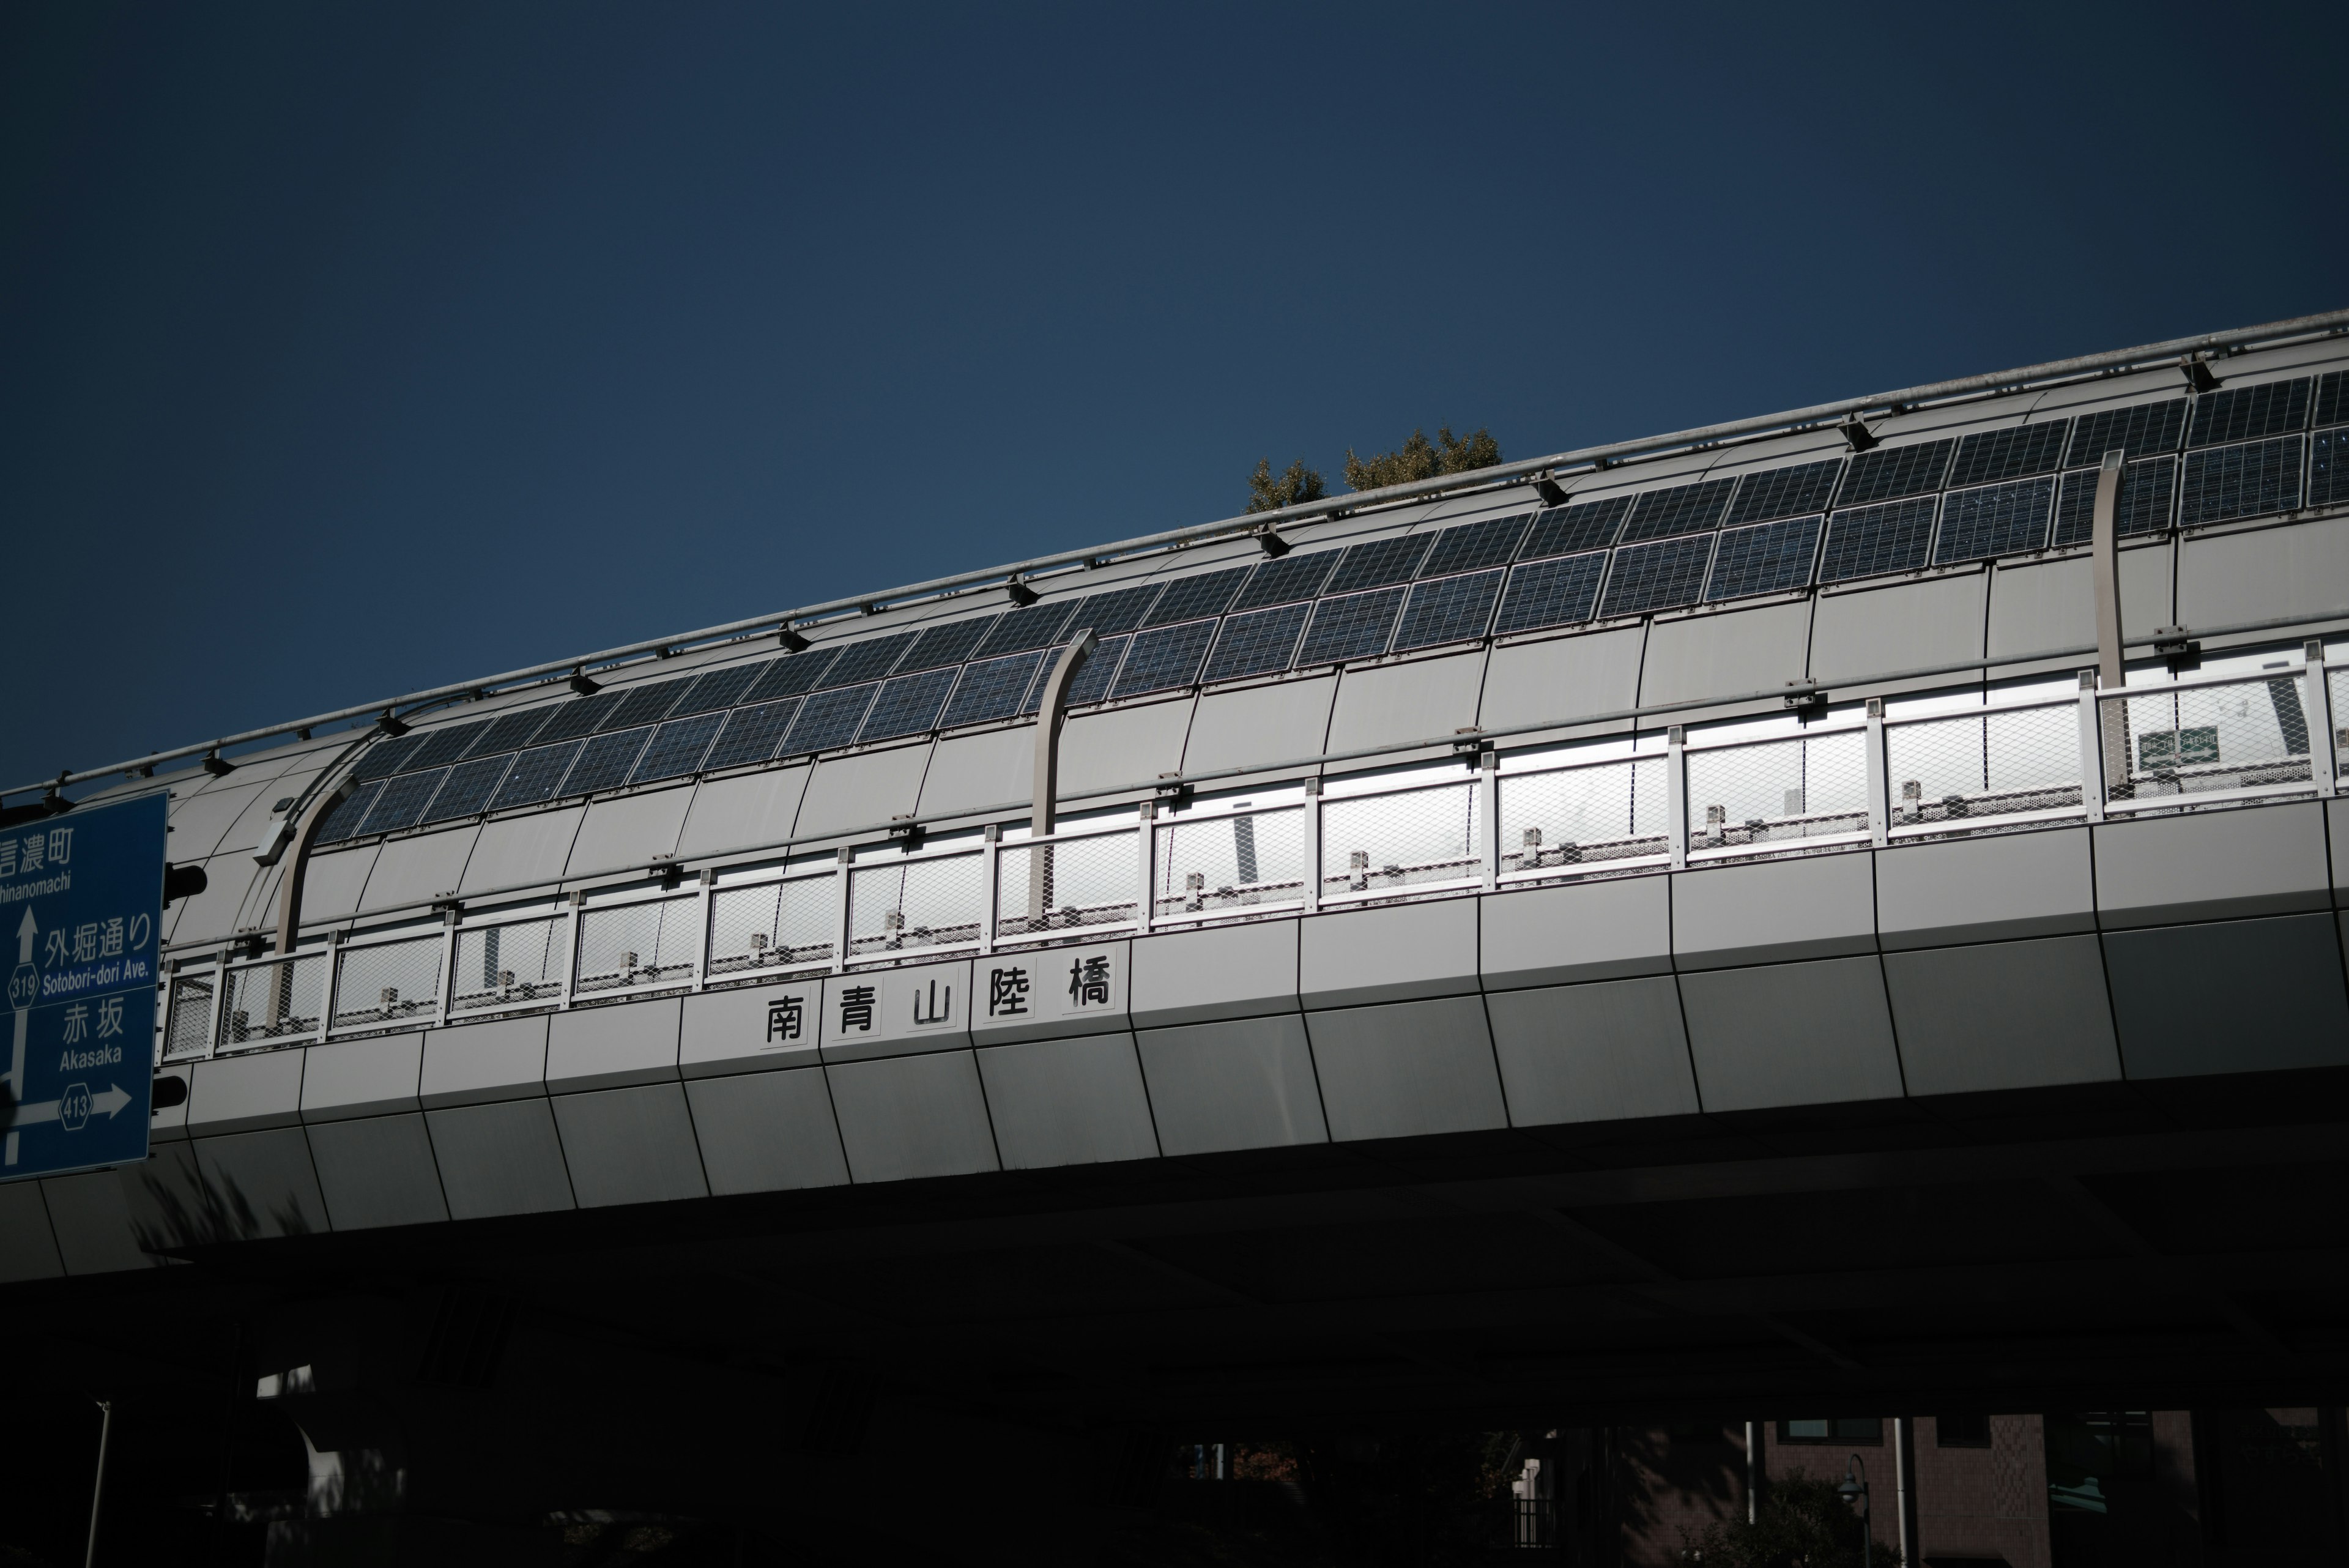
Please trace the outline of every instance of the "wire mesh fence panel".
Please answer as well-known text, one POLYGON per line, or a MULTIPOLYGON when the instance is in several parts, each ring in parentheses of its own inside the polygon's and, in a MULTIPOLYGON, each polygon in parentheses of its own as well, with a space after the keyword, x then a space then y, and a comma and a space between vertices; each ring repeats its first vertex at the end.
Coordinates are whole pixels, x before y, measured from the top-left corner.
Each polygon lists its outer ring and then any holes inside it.
POLYGON ((1855 729, 1827 734, 1715 748, 1693 749, 1686 753, 1690 848, 1718 849, 1863 831, 1868 827, 1866 732, 1855 729))
POLYGON ((2077 708, 2069 702, 1889 724, 1884 732, 1892 826, 1919 826, 2078 807, 2083 802, 2077 708))
POLYGON ((2106 783, 2110 800, 2143 800, 2241 788, 2303 783, 2311 779, 2310 737, 2297 673, 2240 681, 2155 691, 2112 699, 2105 704, 2107 724, 2114 708, 2123 710, 2122 765, 2106 783))
POLYGON ((1042 934, 1048 931, 1130 921, 1136 918, 1141 884, 1138 828, 1061 841, 1003 846, 999 854, 998 935, 1004 938, 1042 934))
POLYGON ((485 927, 460 928, 456 937, 450 1004, 452 1012, 474 1011, 559 999, 563 981, 564 936, 569 923, 567 917, 553 916, 544 919, 485 927))
POLYGON ((388 1024, 435 1012, 439 1003, 442 940, 438 933, 401 941, 347 948, 339 950, 332 1029, 352 1029, 388 1024))
POLYGON ((202 1057, 207 1051, 218 977, 214 971, 207 971, 174 975, 171 985, 162 1054, 165 1062, 202 1057))
POLYGON ((1482 876, 1483 866, 1478 846, 1479 791, 1474 784, 1464 783, 1380 794, 1328 800, 1323 806, 1321 884, 1325 895, 1359 894, 1482 876))
POLYGON ((1612 861, 1668 853, 1666 759, 1648 757, 1523 774, 1503 774, 1498 781, 1502 872, 1612 861))
POLYGON ((716 890, 712 901, 709 973, 716 975, 830 962, 839 893, 836 874, 793 877, 781 882, 716 890))
POLYGON ((698 898, 690 896, 582 910, 574 995, 689 978, 693 970, 698 898))
POLYGON ((977 942, 984 919, 983 857, 974 852, 938 858, 853 867, 852 873, 849 950, 852 956, 868 956, 904 949, 977 942))
POLYGON ((1301 900, 1306 884, 1304 808, 1299 805, 1161 824, 1155 827, 1154 913, 1169 917, 1301 900))
POLYGON ((224 1049, 316 1033, 323 1008, 328 971, 328 955, 320 952, 228 971, 219 1033, 219 1048, 224 1049))

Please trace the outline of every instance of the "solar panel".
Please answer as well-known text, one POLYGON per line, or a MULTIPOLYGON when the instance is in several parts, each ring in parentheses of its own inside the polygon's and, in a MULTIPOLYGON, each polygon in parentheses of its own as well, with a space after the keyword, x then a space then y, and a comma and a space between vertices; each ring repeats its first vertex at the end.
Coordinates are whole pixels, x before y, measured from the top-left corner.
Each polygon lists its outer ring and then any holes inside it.
POLYGON ((943 729, 1010 717, 1019 711, 1021 700, 1033 680, 1043 657, 1040 650, 967 665, 938 724, 943 729))
POLYGON ((1066 628, 1070 635, 1088 628, 1102 638, 1131 632, 1141 625, 1162 587, 1154 582, 1078 599, 1066 628))
POLYGON ((1330 596, 1411 581, 1430 543, 1428 535, 1408 534, 1350 545, 1340 565, 1324 591, 1330 596))
POLYGON ((396 831, 414 826, 420 820, 432 797, 446 780, 447 770, 405 774, 388 782, 370 810, 361 831, 369 835, 396 831))
POLYGON ((564 779, 585 743, 575 740, 556 744, 540 746, 521 753, 490 804, 492 810, 538 804, 556 797, 564 779))
POLYGON ((541 744, 585 735, 595 731, 626 694, 619 691, 604 691, 557 706, 534 739, 541 744))
POLYGON ((365 817, 384 785, 379 782, 363 785, 351 795, 330 809, 321 826, 316 842, 321 845, 339 842, 356 836, 365 817))
POLYGON ((908 672, 961 664, 992 628, 996 617, 989 616, 936 625, 923 629, 900 668, 908 672))
POLYGON ((1230 607, 1233 613, 1317 597, 1341 552, 1324 551, 1311 554, 1294 553, 1280 559, 1263 562, 1230 607))
POLYGON ((735 664, 705 671, 669 714, 674 719, 729 708, 743 699, 744 692, 766 671, 765 662, 735 664))
MULTIPOLYGON (((2312 385, 2310 377, 2226 389, 2197 396, 2188 446, 2194 448, 2267 438, 2306 428, 2312 385)), ((2188 483, 2191 493, 2192 470, 2189 464, 2188 483)))
POLYGON ((1326 597, 1317 601, 1312 620, 1304 639, 1297 661, 1299 668, 1382 654, 1406 591, 1400 587, 1340 597, 1326 597))
POLYGON ((361 783, 384 777, 399 771, 406 759, 423 743, 425 737, 417 733, 379 741, 367 750, 354 768, 352 776, 361 783))
POLYGON ((598 729, 604 731, 616 731, 653 723, 665 717, 691 683, 689 680, 678 679, 648 683, 628 688, 622 702, 598 729))
POLYGON ((1502 566, 1514 559, 1533 514, 1523 513, 1440 530, 1433 536, 1434 541, 1417 575, 1423 579, 1502 566))
POLYGON ((1286 670, 1297 648, 1299 634, 1313 607, 1309 602, 1290 604, 1256 612, 1227 616, 1202 679, 1211 682, 1286 670))
POLYGON ((1629 525, 1621 535, 1624 544, 1664 538, 1717 528, 1738 481, 1724 478, 1641 493, 1637 499, 1629 525))
POLYGON ((844 644, 838 660, 823 675, 818 689, 841 688, 880 678, 895 668, 920 633, 905 631, 864 641, 844 644))
POLYGON ((2189 452, 2182 484, 2181 527, 2295 509, 2300 504, 2302 436, 2291 435, 2271 440, 2189 452))
POLYGON ((1938 497, 1930 496, 1834 513, 1818 573, 1819 582, 1827 583, 1887 573, 1919 569, 1927 564, 1938 497))
POLYGON ((1608 557, 1604 550, 1582 555, 1518 566, 1512 571, 1493 631, 1495 636, 1574 623, 1590 618, 1608 557))
MULTIPOLYGON (((1101 701, 1106 698, 1131 638, 1123 636, 1102 639, 1071 678, 1064 701, 1067 707, 1101 701)), ((1061 652, 1057 649, 1049 652, 1022 711, 1034 711, 1040 708, 1045 685, 1061 652)))
POLYGON ((1172 625, 1223 614, 1251 568, 1245 566, 1171 579, 1143 626, 1146 628, 1172 625))
POLYGON ((1702 587, 1716 536, 1707 534, 1617 548, 1608 583, 1602 617, 1609 618, 1666 609, 1696 603, 1702 587))
POLYGON ((2070 430, 2069 420, 2056 420, 1972 433, 1962 438, 1946 483, 1952 489, 2051 472, 2061 465, 2070 430))
POLYGON ((628 782, 644 784, 693 774, 699 769, 712 739, 725 721, 727 714, 719 711, 663 722, 637 761, 628 782))
POLYGON ((852 688, 828 690, 805 699, 779 754, 803 754, 846 745, 854 739, 878 689, 877 682, 852 688))
POLYGON ((786 699, 769 703, 736 709, 727 714, 724 728, 704 759, 703 770, 710 771, 766 761, 772 757, 800 703, 798 699, 786 699))
POLYGON ((626 781, 652 731, 648 726, 636 729, 600 733, 588 740, 577 762, 564 780, 564 793, 574 796, 617 787, 626 781))
POLYGON ((1723 531, 1704 597, 1711 603, 1754 595, 1788 590, 1806 586, 1811 579, 1823 516, 1812 515, 1723 531))
POLYGON ((473 747, 472 755, 484 756, 518 750, 528 743, 545 722, 552 710, 546 707, 537 707, 508 713, 492 722, 488 731, 473 747))
POLYGON ((1749 473, 1743 478, 1724 524, 1730 526, 1825 511, 1843 467, 1842 459, 1828 460, 1749 473))
POLYGON ((1613 544, 1632 505, 1633 496, 1619 495, 1597 501, 1580 503, 1538 513, 1520 557, 1528 560, 1603 548, 1613 544))
POLYGON ((1156 628, 1134 636, 1117 678, 1112 694, 1119 698, 1187 686, 1195 680, 1219 623, 1211 618, 1181 625, 1156 628))
POLYGON ((1987 558, 2044 548, 2047 543, 2049 520, 2058 483, 2053 474, 1950 493, 1944 499, 1933 560, 1941 565, 1987 558))
POLYGON ((872 742, 926 732, 932 729, 960 670, 956 666, 893 679, 884 685, 857 735, 860 742, 872 742))
POLYGON ((765 672, 740 700, 746 703, 764 703, 786 697, 802 695, 814 688, 837 658, 838 648, 815 649, 771 661, 764 667, 765 672))
POLYGON ((1035 650, 1050 646, 1062 632, 1075 602, 1072 598, 1038 603, 1015 609, 999 617, 975 654, 983 657, 1035 650))
MULTIPOLYGON (((2161 531, 2169 525, 2177 464, 2175 457, 2165 456, 2128 464, 2124 470, 2117 511, 2118 533, 2123 536, 2161 531)), ((2064 475, 2052 545, 2058 546, 2089 543, 2092 539, 2094 502, 2099 470, 2081 470, 2064 475)))
POLYGON ((2313 438, 2309 501, 2310 505, 2324 505, 2349 499, 2349 430, 2322 430, 2313 438))
POLYGON ((2066 464, 2073 467, 2100 464, 2106 450, 2124 449, 2129 460, 2177 451, 2185 424, 2189 403, 2182 396, 2157 401, 2100 410, 2075 419, 2066 464))
POLYGON ((2334 370, 2319 378, 2313 424, 2320 428, 2349 420, 2349 372, 2334 370))
POLYGON ((414 771, 447 765, 464 754, 492 722, 485 720, 425 732, 423 743, 409 757, 400 771, 414 771))
POLYGON ((1879 447, 1856 455, 1849 462, 1837 506, 1848 508, 1939 490, 1955 444, 1954 440, 1945 440, 1893 447, 1879 447))
POLYGON ((512 755, 501 754, 464 763, 455 767, 421 820, 428 823, 445 821, 474 815, 483 810, 512 761, 512 755))
POLYGON ((1391 645, 1395 652, 1484 637, 1491 621, 1494 604, 1502 585, 1504 572, 1497 568, 1471 575, 1425 580, 1413 587, 1391 645))

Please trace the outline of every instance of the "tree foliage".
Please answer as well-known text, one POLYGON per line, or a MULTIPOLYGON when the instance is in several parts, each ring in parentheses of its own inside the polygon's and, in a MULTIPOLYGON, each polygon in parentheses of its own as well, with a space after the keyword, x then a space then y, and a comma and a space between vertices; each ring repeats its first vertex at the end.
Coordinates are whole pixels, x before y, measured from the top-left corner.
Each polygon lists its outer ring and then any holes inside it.
POLYGON ((1449 425, 1440 427, 1433 443, 1417 428, 1399 449, 1361 459, 1349 447, 1343 469, 1347 484, 1354 491, 1365 491, 1491 466, 1502 461, 1501 448, 1483 426, 1466 437, 1455 437, 1449 425))
POLYGON ((1251 498, 1245 511, 1249 514, 1270 511, 1292 504, 1322 499, 1326 492, 1324 476, 1299 461, 1294 462, 1283 474, 1272 474, 1268 459, 1260 459, 1250 479, 1251 498))
MULTIPOLYGON (((1774 1477, 1762 1493, 1754 1521, 1714 1524, 1697 1536, 1683 1532, 1683 1560, 1693 1568, 1860 1568, 1863 1559, 1861 1521, 1838 1494, 1834 1480, 1810 1479, 1798 1468, 1783 1477, 1774 1477)), ((1877 1540, 1872 1548, 1872 1562, 1885 1568, 1901 1568, 1899 1551, 1877 1540)))

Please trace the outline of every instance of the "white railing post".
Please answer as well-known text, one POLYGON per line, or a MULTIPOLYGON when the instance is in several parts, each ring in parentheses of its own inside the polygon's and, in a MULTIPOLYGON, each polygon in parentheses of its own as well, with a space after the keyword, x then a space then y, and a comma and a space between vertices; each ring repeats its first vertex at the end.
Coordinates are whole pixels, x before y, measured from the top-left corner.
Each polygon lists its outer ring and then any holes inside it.
POLYGON ((579 962, 585 894, 585 889, 574 889, 570 896, 568 919, 565 940, 565 957, 559 1006, 567 1011, 572 1005, 579 962))
POLYGON ((843 973, 848 960, 851 926, 851 884, 852 847, 843 845, 836 851, 836 899, 832 973, 843 973))
POLYGON ((1143 801, 1139 804, 1138 871, 1140 886, 1135 929, 1140 934, 1151 932, 1154 914, 1155 874, 1155 801, 1143 801))
POLYGON ((340 950, 347 933, 330 929, 326 935, 326 976, 322 990, 321 1015, 317 1033, 318 1042, 323 1044, 329 1034, 339 992, 340 950))
POLYGON ((990 823, 984 827, 981 852, 982 888, 980 909, 980 927, 977 951, 982 956, 992 954, 997 935, 999 907, 1000 826, 990 823))
POLYGON ((2306 641, 2302 698, 2306 723, 2309 732, 2312 781, 2320 795, 2332 795, 2337 788, 2336 738, 2329 711, 2328 674, 2325 664, 2325 651, 2322 639, 2306 641))
POLYGON ((1669 867, 1674 870, 1684 869, 1688 864, 1689 813, 1685 762, 1685 737, 1683 726, 1672 725, 1667 729, 1667 818, 1669 867))
POLYGON ((714 888, 717 873, 715 867, 705 867, 700 874, 698 892, 698 930, 694 964, 694 991, 707 990, 712 940, 712 924, 714 918, 714 888))
POLYGON ((1866 709, 1867 780, 1868 821, 1872 845, 1879 849, 1889 844, 1889 773, 1882 698, 1868 698, 1866 709))
POLYGON ((446 1025, 453 1013, 456 967, 460 944, 459 930, 461 921, 461 909, 453 908, 445 911, 438 992, 435 1003, 435 1022, 437 1025, 446 1025))
POLYGON ((214 994, 213 1004, 210 1009, 202 1059, 209 1060, 216 1054, 229 992, 227 981, 227 954, 223 951, 214 960, 213 973, 214 994))
POLYGON ((1491 892, 1496 889, 1500 854, 1500 833, 1498 802, 1498 754, 1495 750, 1480 753, 1476 798, 1481 817, 1479 825, 1479 851, 1482 863, 1481 884, 1483 891, 1491 892))
POLYGON ((2096 673, 2091 670, 2079 671, 2078 711, 2078 742, 2085 820, 2093 823, 2104 821, 2106 794, 2103 764, 2103 751, 2096 673))
POLYGON ((1307 914, 1318 910, 1322 882, 1322 860, 1321 779, 1317 776, 1304 780, 1303 824, 1303 845, 1304 877, 1302 909, 1307 914))

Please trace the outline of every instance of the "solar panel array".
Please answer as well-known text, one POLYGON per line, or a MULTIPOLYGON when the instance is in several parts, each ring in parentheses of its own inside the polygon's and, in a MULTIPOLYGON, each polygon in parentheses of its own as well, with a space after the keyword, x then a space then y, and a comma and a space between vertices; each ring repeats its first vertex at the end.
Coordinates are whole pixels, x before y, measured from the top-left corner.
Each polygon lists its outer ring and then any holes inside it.
POLYGON ((2085 543, 2100 462, 2107 449, 2127 452, 2118 513, 2124 536, 2349 501, 2349 371, 2209 391, 1606 497, 1141 584, 593 694, 388 739, 368 749, 353 772, 359 789, 329 813, 320 841, 334 842, 622 787, 1016 717, 1036 710, 1056 649, 1081 627, 1102 639, 1070 687, 1071 706, 1319 666, 2085 543))

